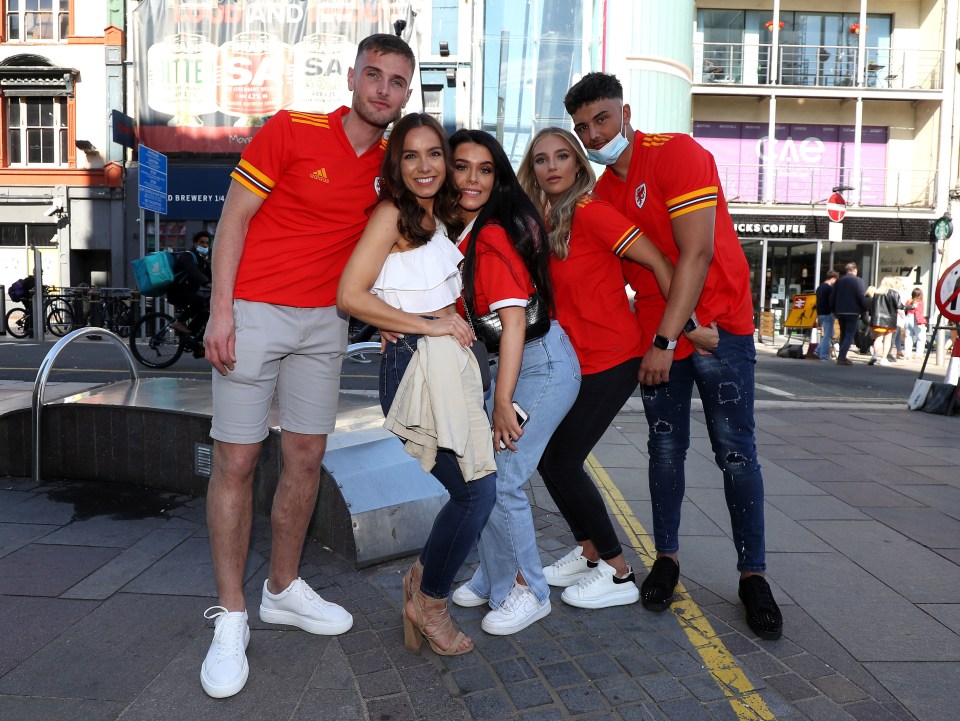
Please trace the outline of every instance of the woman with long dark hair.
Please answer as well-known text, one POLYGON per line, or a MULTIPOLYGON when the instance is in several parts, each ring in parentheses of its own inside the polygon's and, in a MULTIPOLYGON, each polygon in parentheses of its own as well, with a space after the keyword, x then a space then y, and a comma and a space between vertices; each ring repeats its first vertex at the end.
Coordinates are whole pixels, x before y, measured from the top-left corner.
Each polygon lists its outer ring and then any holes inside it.
POLYGON ((579 395, 548 443, 538 469, 553 500, 573 532, 577 547, 543 571, 550 585, 566 587, 561 598, 573 606, 597 608, 633 603, 639 599, 639 592, 600 493, 584 469, 586 458, 637 386, 643 346, 626 294, 620 259, 626 258, 652 269, 664 298, 668 295, 673 269, 668 259, 633 224, 610 205, 589 196, 596 178, 578 140, 569 131, 550 127, 537 132, 529 145, 518 174, 521 185, 545 220, 552 254, 550 269, 555 298, 557 319, 569 334, 577 353, 583 374, 579 395))
POLYGON ((579 364, 570 340, 555 319, 546 332, 528 339, 526 310, 537 295, 547 309, 553 308, 553 294, 548 270, 550 253, 546 232, 535 208, 520 186, 509 161, 498 142, 485 131, 459 130, 450 139, 455 178, 461 194, 460 209, 467 226, 460 235, 459 248, 463 254, 463 297, 471 320, 496 312, 502 327, 496 362, 492 413, 497 471, 497 501, 478 542, 480 565, 472 578, 452 595, 455 603, 466 606, 489 604, 492 610, 482 619, 482 628, 490 634, 505 635, 518 632, 550 613, 549 587, 543 573, 529 501, 522 486, 530 479, 552 434, 575 400, 580 386, 579 364))
POLYGON ((425 637, 436 654, 455 655, 471 651, 474 643, 454 626, 446 604, 453 580, 494 505, 496 479, 489 425, 484 409, 479 369, 469 348, 474 336, 468 324, 457 314, 456 303, 462 289, 458 265, 463 259, 453 242, 462 227, 457 207, 459 192, 453 181, 448 143, 442 128, 430 115, 412 113, 399 120, 390 135, 381 172, 380 200, 342 276, 338 291, 338 307, 363 321, 402 335, 384 348, 380 371, 380 401, 388 422, 384 425, 408 440, 406 448, 441 482, 451 496, 436 518, 421 555, 403 579, 405 644, 417 651, 425 637), (403 418, 424 410, 416 404, 427 392, 429 421, 437 426, 432 449, 420 434, 422 426, 406 436, 403 418), (456 442, 447 446, 444 437, 456 442))

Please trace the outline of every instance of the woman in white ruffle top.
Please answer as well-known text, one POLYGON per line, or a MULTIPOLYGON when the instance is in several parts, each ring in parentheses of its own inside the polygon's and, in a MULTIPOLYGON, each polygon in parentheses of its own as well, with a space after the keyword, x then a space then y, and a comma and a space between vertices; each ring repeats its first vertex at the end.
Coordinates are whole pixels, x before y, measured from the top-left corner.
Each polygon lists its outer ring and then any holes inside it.
MULTIPOLYGON (((431 358, 434 352, 433 339, 442 339, 436 347, 450 352, 451 335, 457 345, 452 351, 468 354, 474 333, 455 309, 462 288, 458 266, 463 258, 453 241, 463 227, 458 210, 459 192, 453 180, 448 143, 443 129, 431 115, 412 113, 399 120, 389 138, 380 178, 380 200, 340 280, 337 305, 349 314, 398 336, 397 343, 386 342, 381 361, 380 396, 385 415, 393 402, 406 369, 417 350, 429 338, 431 358)), ((444 486, 451 497, 438 514, 420 557, 404 578, 404 626, 406 647, 418 651, 424 637, 437 654, 456 655, 471 651, 474 643, 454 626, 446 604, 455 577, 489 515, 495 501, 496 475, 493 471, 467 482, 454 452, 440 448, 431 472, 444 486)), ((465 402, 483 410, 483 396, 478 383, 465 402)), ((450 393, 463 393, 466 386, 457 386, 450 393)), ((485 442, 490 442, 488 425, 485 442)))

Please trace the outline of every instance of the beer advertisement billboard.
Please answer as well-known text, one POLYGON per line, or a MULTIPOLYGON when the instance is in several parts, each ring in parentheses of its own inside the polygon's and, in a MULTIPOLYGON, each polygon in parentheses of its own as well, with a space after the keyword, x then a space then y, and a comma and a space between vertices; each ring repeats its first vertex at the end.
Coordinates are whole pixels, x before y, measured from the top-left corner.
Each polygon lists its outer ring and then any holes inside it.
POLYGON ((355 59, 358 41, 373 33, 394 33, 394 21, 405 20, 404 39, 414 32, 409 0, 143 0, 135 11, 137 121, 142 144, 164 153, 240 153, 261 125, 278 110, 286 108, 309 112, 326 112, 351 103, 346 76, 355 59))

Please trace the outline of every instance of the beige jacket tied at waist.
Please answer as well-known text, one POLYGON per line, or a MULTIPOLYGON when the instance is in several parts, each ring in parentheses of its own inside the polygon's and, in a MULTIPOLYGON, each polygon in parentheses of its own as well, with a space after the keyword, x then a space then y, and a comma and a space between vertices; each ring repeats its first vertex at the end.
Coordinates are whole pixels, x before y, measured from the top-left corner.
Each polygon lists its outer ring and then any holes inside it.
POLYGON ((421 467, 428 472, 435 466, 438 448, 452 451, 457 457, 464 479, 471 481, 496 471, 490 425, 482 403, 483 392, 477 359, 469 349, 464 349, 454 337, 448 336, 422 337, 401 381, 384 423, 385 428, 405 440, 405 451, 420 462, 421 467))

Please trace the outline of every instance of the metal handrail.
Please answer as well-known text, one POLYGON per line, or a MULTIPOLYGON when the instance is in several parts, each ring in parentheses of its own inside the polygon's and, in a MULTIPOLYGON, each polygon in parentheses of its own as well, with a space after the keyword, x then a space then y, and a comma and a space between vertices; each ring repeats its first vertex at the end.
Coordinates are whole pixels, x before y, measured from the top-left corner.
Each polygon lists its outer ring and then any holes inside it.
POLYGON ((357 342, 348 345, 345 353, 345 357, 351 357, 369 352, 379 354, 381 351, 381 342, 357 342))
POLYGON ((98 336, 108 338, 122 349, 130 371, 132 379, 135 383, 139 381, 139 371, 134 357, 124 340, 117 335, 101 328, 88 327, 73 331, 59 340, 46 355, 40 365, 35 383, 32 400, 32 445, 33 449, 32 470, 32 478, 35 483, 40 483, 41 437, 41 414, 43 403, 43 395, 48 377, 59 354, 73 341, 84 336, 94 334, 98 336))
MULTIPOLYGON (((859 45, 815 45, 779 44, 777 59, 778 77, 771 77, 770 43, 748 42, 694 42, 695 82, 699 84, 768 85, 822 87, 856 87, 859 61, 859 45)), ((943 49, 886 47, 877 45, 865 47, 863 87, 896 90, 942 90, 943 49)))

